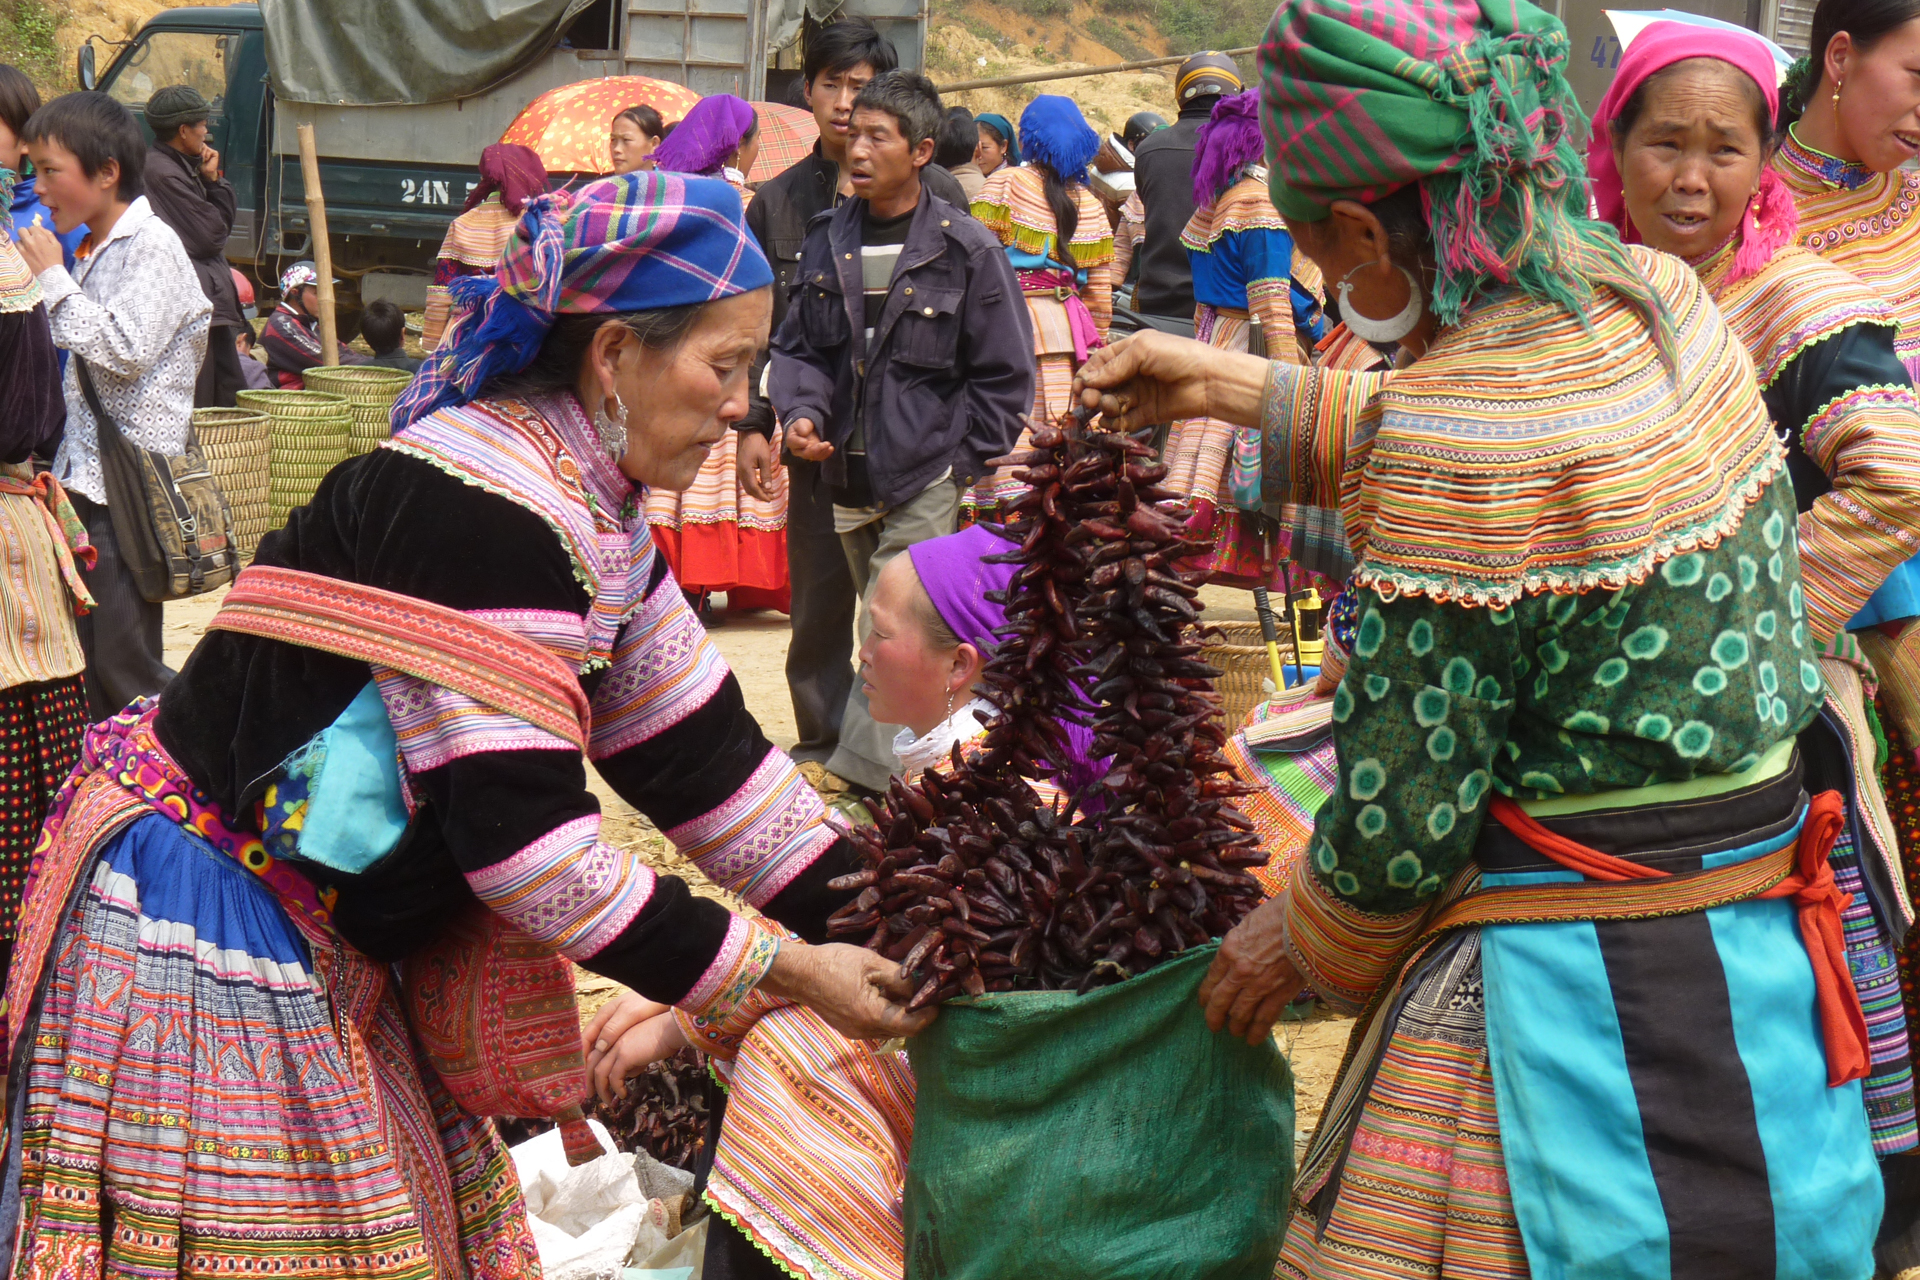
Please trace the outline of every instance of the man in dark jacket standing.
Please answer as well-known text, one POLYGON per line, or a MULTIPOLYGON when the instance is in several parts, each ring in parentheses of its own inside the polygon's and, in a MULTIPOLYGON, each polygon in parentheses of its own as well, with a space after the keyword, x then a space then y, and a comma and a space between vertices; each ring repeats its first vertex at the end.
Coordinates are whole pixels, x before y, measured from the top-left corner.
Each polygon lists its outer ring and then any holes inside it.
POLYGON ((247 385, 237 354, 236 334, 245 323, 224 251, 236 216, 236 194, 221 174, 219 153, 207 144, 210 108, 200 93, 189 85, 172 85, 154 92, 145 106, 146 121, 156 137, 145 162, 144 187, 148 202, 159 219, 179 236, 213 311, 206 355, 196 383, 194 406, 233 407, 236 393, 247 385))
POLYGON ((1175 89, 1180 114, 1173 125, 1156 130, 1141 141, 1136 152, 1135 181, 1145 210, 1145 225, 1133 310, 1139 314, 1183 322, 1190 337, 1194 310, 1191 267, 1181 236, 1196 207, 1191 186, 1197 133, 1222 95, 1240 93, 1243 86, 1234 60, 1218 52, 1204 52, 1188 59, 1179 67, 1175 89))
MULTIPOLYGON (((788 466, 787 548, 791 589, 791 639, 785 665, 799 738, 789 754, 818 781, 818 768, 835 754, 846 702, 854 689, 852 657, 857 594, 837 535, 820 465, 788 453, 776 462, 770 442, 777 417, 761 389, 765 354, 752 376, 750 413, 738 423, 739 482, 754 497, 770 499, 774 465, 788 466)), ((898 65, 895 48, 866 18, 850 17, 829 24, 808 37, 802 86, 821 136, 812 153, 761 187, 746 211, 746 220, 775 272, 772 329, 778 333, 796 288, 802 246, 809 223, 819 214, 836 208, 853 193, 846 158, 853 102, 871 80, 898 65)), ((956 180, 931 165, 921 173, 923 188, 965 211, 969 206, 956 180)))
MULTIPOLYGON (((897 69, 874 78, 852 105, 847 167, 856 198, 813 220, 799 262, 800 287, 773 342, 771 390, 793 455, 820 464, 837 532, 863 602, 860 630, 864 641, 871 588, 887 561, 915 543, 953 531, 960 493, 1012 447, 1033 395, 1033 337, 1026 306, 1009 260, 994 234, 921 185, 944 114, 927 78, 897 69)), ((864 789, 882 791, 898 765, 892 745, 897 729, 874 724, 858 688, 851 693, 829 770, 864 789)))

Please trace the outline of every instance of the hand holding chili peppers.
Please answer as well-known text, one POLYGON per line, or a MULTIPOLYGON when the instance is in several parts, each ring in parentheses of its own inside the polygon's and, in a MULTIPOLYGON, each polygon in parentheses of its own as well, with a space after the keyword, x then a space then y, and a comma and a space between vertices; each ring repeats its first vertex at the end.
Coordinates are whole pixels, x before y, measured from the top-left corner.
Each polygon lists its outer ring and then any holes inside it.
POLYGON ((1262 903, 1226 935, 1197 994, 1211 1030, 1219 1033, 1223 1028, 1255 1045, 1268 1037, 1284 1009, 1306 985, 1286 947, 1284 899, 1276 898, 1262 903))

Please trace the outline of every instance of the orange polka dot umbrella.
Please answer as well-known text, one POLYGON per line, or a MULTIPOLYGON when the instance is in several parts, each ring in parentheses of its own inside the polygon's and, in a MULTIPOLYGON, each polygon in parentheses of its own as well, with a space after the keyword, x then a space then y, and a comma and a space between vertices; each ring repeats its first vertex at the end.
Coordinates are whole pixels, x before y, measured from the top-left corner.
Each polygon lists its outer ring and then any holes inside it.
POLYGON ((611 121, 622 110, 642 104, 654 107, 668 124, 682 119, 701 96, 686 87, 648 77, 624 76, 579 81, 542 94, 521 111, 501 136, 501 143, 523 145, 534 149, 549 174, 603 174, 611 172, 609 137, 611 121))

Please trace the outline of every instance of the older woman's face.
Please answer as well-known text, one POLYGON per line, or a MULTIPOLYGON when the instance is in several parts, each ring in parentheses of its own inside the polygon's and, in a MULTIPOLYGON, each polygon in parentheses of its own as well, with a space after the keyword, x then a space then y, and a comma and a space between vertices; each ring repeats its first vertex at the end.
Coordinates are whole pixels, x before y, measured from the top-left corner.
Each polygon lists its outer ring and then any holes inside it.
POLYGON ((614 174, 623 174, 636 171, 658 144, 659 140, 647 134, 628 117, 618 117, 610 128, 610 153, 614 174))
POLYGON ((1840 149, 1846 158, 1856 160, 1875 172, 1886 172, 1920 156, 1920 19, 1912 20, 1888 33, 1863 52, 1842 32, 1828 47, 1827 76, 1838 80, 1840 97, 1836 112, 1840 149))
POLYGON ((984 174, 990 174, 1005 163, 1007 147, 996 131, 989 125, 982 124, 977 126, 979 138, 974 157, 974 162, 984 174))
POLYGON ((765 287, 708 304, 683 340, 669 351, 647 349, 627 330, 612 353, 612 389, 628 410, 628 450, 618 465, 629 478, 648 487, 679 491, 689 488, 710 451, 748 411, 749 374, 756 353, 768 343, 772 291, 765 287))
POLYGON ((1627 213, 1644 242, 1654 249, 1695 259, 1721 246, 1734 235, 1758 187, 1769 156, 1758 126, 1757 111, 1764 110, 1758 89, 1744 73, 1724 61, 1701 58, 1681 62, 1651 78, 1645 85, 1642 111, 1626 135, 1615 139, 1616 158, 1623 182, 1627 213))

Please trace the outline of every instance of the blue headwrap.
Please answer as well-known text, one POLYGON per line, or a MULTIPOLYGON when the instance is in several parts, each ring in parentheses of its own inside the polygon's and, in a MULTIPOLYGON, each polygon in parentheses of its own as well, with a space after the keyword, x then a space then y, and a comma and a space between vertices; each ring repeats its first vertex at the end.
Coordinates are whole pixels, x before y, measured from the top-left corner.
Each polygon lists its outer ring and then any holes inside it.
POLYGON ((395 431, 441 408, 473 401, 492 378, 522 371, 532 362, 559 314, 643 312, 712 301, 771 285, 773 276, 763 252, 745 227, 739 196, 728 182, 661 172, 637 172, 592 182, 575 191, 540 196, 528 203, 493 275, 456 278, 448 288, 459 313, 440 345, 395 404, 391 420, 395 431))
POLYGON ((1060 95, 1040 95, 1030 102, 1022 113, 1020 124, 1027 162, 1044 164, 1065 181, 1081 177, 1101 146, 1100 139, 1071 99, 1060 95))
POLYGON ((1022 163, 1019 138, 1013 125, 1006 117, 997 113, 982 113, 975 116, 975 124, 983 124, 989 127, 1000 137, 1006 148, 1006 165, 1017 166, 1022 163))

